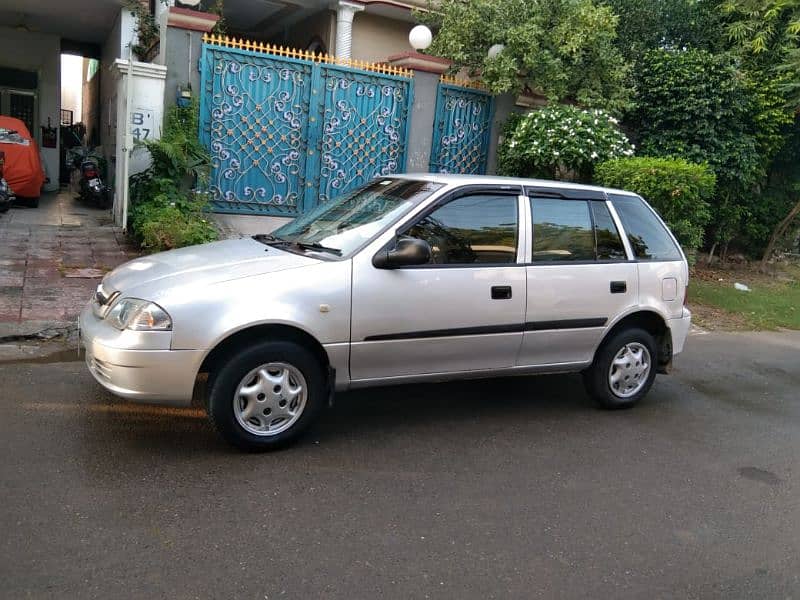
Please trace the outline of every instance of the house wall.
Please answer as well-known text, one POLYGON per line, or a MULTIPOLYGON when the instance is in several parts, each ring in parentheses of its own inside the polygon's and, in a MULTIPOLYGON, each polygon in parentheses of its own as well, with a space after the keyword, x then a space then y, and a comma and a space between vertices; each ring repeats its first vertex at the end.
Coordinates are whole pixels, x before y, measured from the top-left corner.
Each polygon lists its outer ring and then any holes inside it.
POLYGON ((116 155, 117 95, 118 80, 112 73, 114 60, 118 58, 128 58, 130 43, 134 36, 135 21, 129 10, 121 9, 116 18, 114 24, 103 45, 101 53, 101 63, 98 75, 100 79, 100 111, 98 123, 99 133, 99 138, 103 153, 108 163, 109 180, 113 180, 116 167, 116 155))
MULTIPOLYGON (((34 129, 31 133, 37 141, 41 144, 41 125, 47 125, 49 119, 52 126, 58 128, 60 117, 60 37, 55 35, 18 31, 12 28, 0 27, 0 65, 37 72, 39 80, 37 92, 38 115, 34 129)), ((59 167, 59 149, 55 148, 40 148, 46 173, 51 182, 45 185, 46 190, 50 191, 58 189, 59 167)))
POLYGON ((163 63, 167 68, 164 103, 166 107, 175 106, 179 86, 191 85, 193 97, 200 98, 200 74, 198 66, 201 53, 203 32, 173 27, 166 27, 162 39, 162 43, 165 47, 165 51, 162 57, 163 63))
POLYGON ((99 99, 101 74, 99 70, 95 72, 93 77, 87 81, 87 78, 90 59, 83 58, 83 100, 82 113, 79 118, 85 125, 87 129, 87 139, 90 145, 95 146, 99 144, 100 106, 99 99))
POLYGON ((357 60, 365 60, 371 62, 383 62, 391 55, 412 50, 408 40, 408 35, 414 24, 387 18, 363 12, 355 13, 353 25, 352 52, 352 57, 357 60))

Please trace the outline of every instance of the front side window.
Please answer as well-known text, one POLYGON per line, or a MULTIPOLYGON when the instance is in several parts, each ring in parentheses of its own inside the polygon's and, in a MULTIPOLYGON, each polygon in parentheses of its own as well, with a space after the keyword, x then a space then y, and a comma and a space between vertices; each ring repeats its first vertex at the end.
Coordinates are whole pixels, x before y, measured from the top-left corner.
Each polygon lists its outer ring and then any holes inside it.
POLYGON ((516 261, 518 227, 517 200, 516 196, 477 194, 458 198, 436 209, 409 228, 406 235, 425 240, 432 247, 432 264, 467 265, 512 263, 516 261))
POLYGON ((652 211, 640 197, 633 196, 610 194, 609 197, 618 215, 632 247, 635 257, 640 260, 659 260, 663 261, 682 260, 682 255, 666 229, 652 211))
POLYGON ((532 258, 533 262, 565 261, 595 261, 595 242, 588 202, 584 201, 534 197, 530 199, 533 221, 533 249, 532 258))
POLYGON ((428 198, 444 185, 432 182, 397 179, 379 179, 327 203, 320 205, 304 215, 274 231, 272 237, 276 243, 289 243, 331 251, 339 255, 346 255, 356 250, 386 227, 401 217, 418 204, 428 198))

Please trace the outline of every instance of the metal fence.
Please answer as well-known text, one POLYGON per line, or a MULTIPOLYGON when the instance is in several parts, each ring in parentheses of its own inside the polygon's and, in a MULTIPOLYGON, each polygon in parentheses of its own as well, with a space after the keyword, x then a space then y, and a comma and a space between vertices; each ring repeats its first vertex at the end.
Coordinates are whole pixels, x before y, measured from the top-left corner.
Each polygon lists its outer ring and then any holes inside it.
POLYGON ((375 177, 404 171, 410 108, 413 96, 413 73, 403 68, 335 58, 331 56, 216 36, 205 36, 201 58, 200 135, 211 151, 212 165, 209 188, 213 210, 220 212, 290 216, 298 215, 375 177))

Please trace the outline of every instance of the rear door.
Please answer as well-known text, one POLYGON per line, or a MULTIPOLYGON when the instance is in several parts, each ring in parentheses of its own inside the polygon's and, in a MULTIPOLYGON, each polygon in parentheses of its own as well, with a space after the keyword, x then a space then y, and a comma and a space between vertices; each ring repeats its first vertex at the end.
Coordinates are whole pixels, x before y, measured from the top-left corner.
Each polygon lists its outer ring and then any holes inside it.
POLYGON ((683 313, 683 304, 688 278, 688 266, 679 245, 652 208, 639 197, 634 195, 609 193, 610 202, 626 232, 631 251, 638 264, 639 276, 639 305, 656 308, 668 318, 680 318, 683 313))
POLYGON ((532 231, 529 261, 526 268, 527 284, 527 304, 523 340, 517 364, 522 366, 533 365, 555 365, 590 361, 608 323, 616 316, 637 303, 638 293, 637 263, 629 258, 603 192, 576 189, 528 188, 526 206, 532 231))

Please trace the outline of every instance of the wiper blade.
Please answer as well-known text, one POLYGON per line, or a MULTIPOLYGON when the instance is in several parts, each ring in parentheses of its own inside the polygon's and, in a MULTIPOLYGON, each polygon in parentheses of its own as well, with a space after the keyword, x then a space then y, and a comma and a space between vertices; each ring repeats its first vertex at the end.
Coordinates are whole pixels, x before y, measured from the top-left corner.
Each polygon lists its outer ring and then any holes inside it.
POLYGON ((340 249, 324 246, 316 242, 301 242, 279 238, 270 234, 258 234, 251 237, 255 240, 268 245, 283 246, 293 246, 305 250, 309 250, 325 252, 341 256, 342 253, 340 249))
POLYGON ((257 234, 252 236, 252 240, 253 239, 263 244, 284 241, 270 234, 257 234))
POLYGON ((327 252, 339 256, 343 255, 340 249, 324 246, 316 242, 311 243, 301 242, 293 242, 294 245, 303 249, 308 250, 327 252))

